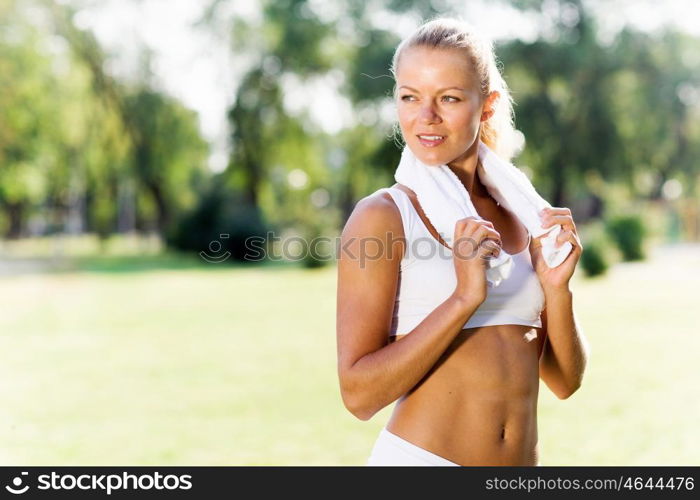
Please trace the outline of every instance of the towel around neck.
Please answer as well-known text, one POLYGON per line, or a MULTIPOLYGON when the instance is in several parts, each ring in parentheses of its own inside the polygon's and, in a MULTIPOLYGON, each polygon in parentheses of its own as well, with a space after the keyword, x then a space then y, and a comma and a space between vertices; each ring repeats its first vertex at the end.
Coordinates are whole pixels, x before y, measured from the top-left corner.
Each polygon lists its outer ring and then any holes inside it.
MULTIPOLYGON (((541 227, 540 210, 552 206, 539 195, 526 175, 515 166, 499 157, 479 140, 477 171, 480 180, 497 203, 516 215, 534 238, 547 234, 542 240, 542 255, 549 268, 557 267, 568 255, 573 248, 568 241, 557 248, 555 244, 557 235, 563 230, 559 224, 545 229, 541 227)), ((430 222, 449 247, 453 248, 455 223, 459 220, 468 217, 483 219, 476 210, 468 192, 454 172, 445 164, 432 166, 422 163, 406 145, 394 175, 395 180, 409 188, 415 193, 419 204, 430 222)), ((496 286, 510 275, 513 258, 502 249, 500 255, 489 260, 487 271, 487 280, 492 286, 496 286)))

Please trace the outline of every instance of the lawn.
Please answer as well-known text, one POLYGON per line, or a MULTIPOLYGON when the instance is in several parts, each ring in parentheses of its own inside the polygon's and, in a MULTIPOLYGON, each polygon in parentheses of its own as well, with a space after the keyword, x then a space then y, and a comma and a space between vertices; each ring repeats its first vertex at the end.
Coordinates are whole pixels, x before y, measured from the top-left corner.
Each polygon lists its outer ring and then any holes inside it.
MULTIPOLYGON (((335 315, 336 269, 304 270, 291 266, 235 267, 151 257, 147 259, 84 259, 57 272, 24 272, 0 278, 0 400, 0 465, 362 465, 391 408, 386 408, 367 423, 355 419, 344 409, 339 395, 336 372, 335 315)), ((697 366, 700 338, 695 313, 700 305, 700 250, 699 246, 657 247, 647 262, 616 264, 603 279, 586 280, 578 270, 573 283, 576 316, 592 346, 592 355, 582 388, 568 400, 560 401, 542 383, 538 418, 542 465, 700 465, 700 378, 697 366)))

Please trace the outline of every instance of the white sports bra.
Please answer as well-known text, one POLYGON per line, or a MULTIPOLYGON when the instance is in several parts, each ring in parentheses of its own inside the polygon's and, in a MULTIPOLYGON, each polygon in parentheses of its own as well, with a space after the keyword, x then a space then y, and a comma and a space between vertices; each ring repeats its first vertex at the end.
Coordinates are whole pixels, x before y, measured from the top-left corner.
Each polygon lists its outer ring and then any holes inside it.
MULTIPOLYGON (((428 230, 413 206, 407 194, 399 188, 381 188, 390 194, 400 211, 403 224, 406 245, 401 264, 391 327, 390 336, 408 334, 429 314, 454 292, 457 282, 451 250, 438 242, 428 230)), ((512 255, 513 267, 510 276, 495 287, 488 285, 486 299, 464 325, 462 329, 493 325, 512 324, 542 327, 540 315, 545 304, 543 291, 532 265, 529 250, 529 242, 523 251, 512 255)))

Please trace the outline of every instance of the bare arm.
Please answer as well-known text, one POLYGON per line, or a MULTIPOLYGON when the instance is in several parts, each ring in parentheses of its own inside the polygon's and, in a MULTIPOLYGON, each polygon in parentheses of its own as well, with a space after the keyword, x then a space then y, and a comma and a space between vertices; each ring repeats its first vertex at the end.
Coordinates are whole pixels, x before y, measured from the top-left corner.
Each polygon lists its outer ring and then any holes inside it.
POLYGON ((563 262, 553 269, 544 263, 541 244, 531 243, 531 253, 537 274, 543 288, 546 307, 542 314, 543 328, 546 333, 544 349, 540 358, 539 371, 540 377, 561 400, 567 398, 580 387, 590 350, 588 343, 576 322, 573 310, 573 297, 569 284, 583 250, 570 209, 565 207, 548 207, 541 212, 542 227, 548 227, 559 224, 563 229, 557 237, 557 247, 567 241, 573 245, 573 249, 563 262))
POLYGON ((408 335, 397 342, 387 344, 395 297, 400 263, 403 253, 402 244, 397 244, 390 254, 387 250, 391 241, 404 240, 400 214, 393 202, 380 197, 361 199, 345 226, 341 239, 341 251, 338 264, 337 322, 338 368, 342 398, 349 411, 362 420, 366 420, 413 388, 429 371, 483 300, 485 295, 458 290, 433 311, 408 335))
POLYGON ((568 288, 559 290, 545 290, 546 311, 543 312, 542 319, 547 333, 543 352, 540 360, 539 371, 541 378, 557 397, 561 399, 567 398, 580 387, 589 355, 590 349, 588 342, 576 323, 573 310, 573 294, 568 288))
POLYGON ((343 385, 343 397, 347 407, 354 415, 363 420, 369 419, 378 411, 396 400, 415 386, 427 373, 446 349, 471 315, 478 307, 479 303, 470 304, 452 295, 427 316, 410 334, 397 341, 364 355, 351 364, 347 360, 341 378, 343 385))

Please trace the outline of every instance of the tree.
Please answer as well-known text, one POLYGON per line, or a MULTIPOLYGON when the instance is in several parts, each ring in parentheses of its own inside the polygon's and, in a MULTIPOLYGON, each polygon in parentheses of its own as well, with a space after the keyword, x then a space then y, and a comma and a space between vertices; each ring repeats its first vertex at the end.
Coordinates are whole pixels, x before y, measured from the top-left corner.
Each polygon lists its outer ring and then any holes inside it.
POLYGON ((182 202, 188 207, 194 205, 194 184, 205 175, 206 144, 199 134, 194 113, 184 108, 178 101, 150 88, 150 73, 148 52, 142 59, 142 72, 139 83, 132 89, 111 76, 106 69, 107 58, 91 32, 77 29, 73 20, 73 10, 52 0, 42 0, 51 13, 56 30, 68 43, 78 59, 89 70, 95 94, 119 117, 124 131, 129 140, 130 161, 119 174, 118 185, 134 185, 137 192, 132 195, 141 200, 141 214, 150 206, 154 207, 155 228, 160 234, 164 234, 173 220, 173 214, 182 202))

